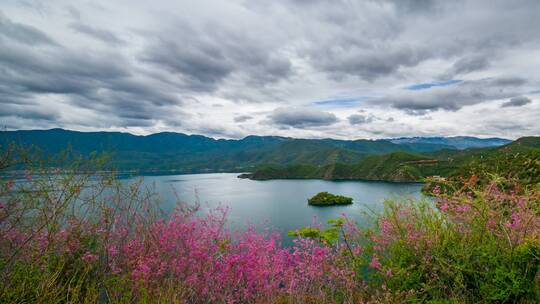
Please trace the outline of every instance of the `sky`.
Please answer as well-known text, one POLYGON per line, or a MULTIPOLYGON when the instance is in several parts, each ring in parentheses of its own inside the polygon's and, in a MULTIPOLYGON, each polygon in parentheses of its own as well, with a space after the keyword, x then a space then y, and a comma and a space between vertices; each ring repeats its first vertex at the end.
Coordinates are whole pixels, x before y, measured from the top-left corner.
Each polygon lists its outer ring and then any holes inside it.
POLYGON ((147 134, 165 131, 200 134, 217 138, 240 138, 250 135, 274 135, 307 138, 373 139, 407 136, 469 136, 514 138, 540 134, 540 1, 477 0, 473 1, 389 0, 344 1, 340 0, 206 1, 143 1, 127 0, 65 1, 1 0, 0 5, 0 125, 6 130, 62 128, 85 131, 103 130, 147 134))

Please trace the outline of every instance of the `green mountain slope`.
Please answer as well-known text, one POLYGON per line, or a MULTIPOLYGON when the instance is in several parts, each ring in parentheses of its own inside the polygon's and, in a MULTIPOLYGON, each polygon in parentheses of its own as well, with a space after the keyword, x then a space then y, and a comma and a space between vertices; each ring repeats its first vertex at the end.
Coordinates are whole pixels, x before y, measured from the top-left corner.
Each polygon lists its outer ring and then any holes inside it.
POLYGON ((442 145, 456 149, 460 149, 460 150, 473 148, 494 147, 503 145, 512 142, 511 140, 500 138, 479 138, 467 136, 457 136, 453 137, 417 137, 399 138, 389 139, 392 143, 403 144, 422 144, 420 143, 442 145))
MULTIPOLYGON (((88 155, 93 152, 102 153, 110 153, 112 157, 111 165, 121 170, 138 170, 148 172, 161 171, 172 171, 178 173, 219 172, 235 172, 250 171, 254 172, 253 178, 306 178, 351 179, 406 181, 419 180, 427 176, 435 175, 448 176, 466 164, 480 162, 485 157, 499 153, 532 153, 538 149, 539 141, 537 137, 528 137, 498 148, 489 148, 458 150, 441 142, 455 142, 455 139, 449 141, 429 139, 402 139, 400 143, 394 143, 387 140, 365 140, 299 139, 271 136, 250 136, 237 140, 215 139, 204 136, 165 132, 144 136, 140 136, 118 132, 81 132, 58 129, 50 130, 14 131, 0 132, 0 147, 5 149, 10 142, 25 147, 33 146, 38 148, 46 155, 55 155, 70 147, 75 155, 88 155)), ((487 140, 476 141, 472 138, 465 138, 470 142, 481 143, 487 140)), ((491 138, 487 143, 494 144, 491 138)))
POLYGON ((261 167, 253 173, 241 176, 256 179, 289 178, 317 178, 339 180, 353 179, 404 182, 419 181, 431 176, 438 176, 451 178, 464 177, 481 174, 485 172, 502 176, 519 178, 523 184, 540 183, 540 137, 525 137, 502 147, 461 150, 446 150, 425 154, 416 154, 404 152, 394 152, 382 155, 375 155, 369 156, 356 163, 348 163, 338 162, 321 166, 304 165, 284 166, 267 166, 261 167))
POLYGON ((323 166, 304 165, 280 166, 263 166, 250 175, 249 174, 242 176, 254 179, 291 178, 318 178, 336 180, 346 180, 350 179, 395 181, 398 182, 413 181, 421 179, 425 173, 423 168, 433 166, 437 161, 422 155, 403 152, 394 152, 389 154, 369 156, 358 162, 352 164, 340 163, 327 164, 323 166))
MULTIPOLYGON (((321 140, 308 140, 269 136, 249 136, 240 140, 233 140, 215 139, 197 135, 187 135, 179 133, 164 132, 145 136, 138 136, 126 133, 114 132, 78 132, 59 129, 50 130, 20 131, 0 132, 0 146, 5 147, 11 143, 26 147, 34 146, 40 149, 46 155, 54 155, 64 151, 69 148, 77 155, 88 155, 93 152, 102 153, 109 153, 113 156, 112 161, 113 166, 122 170, 164 171, 173 170, 186 173, 197 172, 242 171, 251 169, 255 166, 263 164, 279 164, 286 165, 295 163, 318 164, 324 164, 338 162, 354 162, 363 158, 368 154, 338 147, 321 140)), ((389 144, 398 149, 399 145, 389 144)), ((369 151, 377 150, 372 147, 369 151)))

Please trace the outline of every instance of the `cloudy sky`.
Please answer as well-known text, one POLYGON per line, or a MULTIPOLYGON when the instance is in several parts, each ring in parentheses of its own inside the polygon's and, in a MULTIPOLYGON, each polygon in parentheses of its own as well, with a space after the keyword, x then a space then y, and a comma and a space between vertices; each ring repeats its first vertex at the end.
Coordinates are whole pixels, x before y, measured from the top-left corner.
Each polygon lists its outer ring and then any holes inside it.
POLYGON ((77 130, 113 130, 144 134, 167 131, 201 134, 222 138, 240 138, 250 134, 300 137, 377 138, 404 136, 454 135, 495 136, 510 138, 540 134, 540 1, 496 1, 368 0, 364 1, 318 0, 136 1, 132 0, 64 1, 2 0, 0 4, 0 124, 6 129, 38 129, 59 127, 77 130))

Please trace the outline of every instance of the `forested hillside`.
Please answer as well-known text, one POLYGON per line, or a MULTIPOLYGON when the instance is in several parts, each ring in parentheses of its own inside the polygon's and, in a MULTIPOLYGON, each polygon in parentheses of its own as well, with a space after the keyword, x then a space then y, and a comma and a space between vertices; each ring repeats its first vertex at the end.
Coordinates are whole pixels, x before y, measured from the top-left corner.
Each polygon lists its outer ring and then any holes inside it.
POLYGON ((394 152, 382 155, 373 155, 365 158, 355 163, 334 163, 321 166, 315 166, 307 164, 288 166, 262 166, 251 174, 241 175, 245 177, 255 179, 293 178, 320 178, 338 180, 354 179, 384 181, 408 182, 413 181, 423 181, 426 177, 438 176, 452 178, 456 176, 464 177, 481 172, 487 172, 507 177, 516 177, 521 179, 523 183, 529 183, 540 182, 540 137, 524 137, 504 146, 493 148, 470 149, 464 150, 443 150, 424 154, 401 152, 394 152))
POLYGON ((534 148, 537 138, 524 138, 501 148, 487 148, 460 150, 467 145, 479 146, 484 145, 490 146, 508 141, 501 139, 481 139, 469 137, 437 138, 404 138, 392 140, 374 140, 298 139, 274 136, 248 136, 240 140, 222 139, 215 139, 199 135, 166 132, 142 136, 118 132, 81 132, 58 129, 51 130, 5 131, 0 133, 0 145, 5 147, 10 144, 38 150, 45 157, 69 150, 75 155, 87 156, 92 153, 105 153, 111 156, 111 165, 121 170, 134 170, 144 172, 163 172, 186 173, 213 172, 254 172, 244 176, 257 179, 288 178, 363 179, 367 180, 410 181, 422 180, 425 176, 440 175, 446 176, 466 164, 473 164, 484 157, 495 157, 500 154, 505 155, 512 151, 528 151, 534 148))

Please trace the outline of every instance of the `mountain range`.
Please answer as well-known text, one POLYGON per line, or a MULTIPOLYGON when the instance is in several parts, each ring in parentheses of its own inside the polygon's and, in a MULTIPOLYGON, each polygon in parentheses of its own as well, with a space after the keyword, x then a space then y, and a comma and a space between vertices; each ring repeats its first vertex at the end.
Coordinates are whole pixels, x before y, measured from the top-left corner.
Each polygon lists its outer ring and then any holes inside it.
POLYGON ((466 136, 457 136, 453 137, 405 137, 389 139, 388 140, 393 143, 400 144, 422 144, 420 143, 429 144, 442 145, 462 150, 463 149, 473 148, 494 147, 504 145, 512 142, 511 140, 499 138, 481 138, 466 136))
POLYGON ((27 147, 32 146, 37 148, 47 155, 57 154, 69 148, 74 154, 87 155, 93 152, 111 154, 113 166, 121 170, 138 170, 146 172, 169 171, 180 173, 223 172, 238 172, 255 171, 263 167, 309 166, 313 168, 324 168, 328 166, 335 168, 366 162, 385 161, 379 157, 404 158, 412 158, 418 160, 431 159, 430 154, 437 153, 441 155, 459 153, 462 149, 492 147, 507 144, 512 141, 499 138, 484 139, 472 137, 418 137, 375 140, 300 139, 274 136, 248 136, 242 139, 216 139, 199 135, 188 135, 180 133, 165 132, 142 136, 118 132, 83 132, 60 129, 26 130, 0 132, 0 144, 4 147, 11 143, 27 147))

